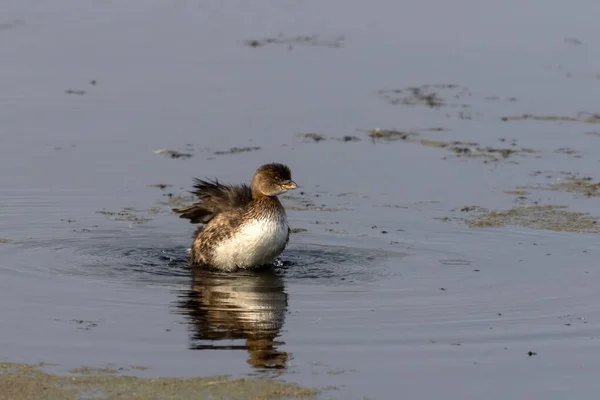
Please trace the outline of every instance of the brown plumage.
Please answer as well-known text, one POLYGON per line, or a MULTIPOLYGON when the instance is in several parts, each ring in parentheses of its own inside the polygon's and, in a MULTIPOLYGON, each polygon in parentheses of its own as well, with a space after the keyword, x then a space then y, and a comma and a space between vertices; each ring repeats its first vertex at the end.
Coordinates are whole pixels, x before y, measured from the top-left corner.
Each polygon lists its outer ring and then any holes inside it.
POLYGON ((200 201, 188 207, 172 210, 180 214, 180 218, 186 218, 190 220, 190 223, 208 223, 213 217, 222 212, 242 208, 249 204, 252 200, 252 192, 249 186, 245 184, 235 185, 228 185, 220 184, 216 178, 214 181, 207 180, 203 180, 195 178, 194 190, 192 193, 196 195, 200 201))
POLYGON ((282 164, 273 163, 260 166, 253 177, 251 187, 245 184, 229 185, 219 183, 216 179, 212 181, 196 179, 193 193, 198 197, 199 201, 188 207, 172 210, 191 222, 205 224, 196 230, 190 258, 192 265, 211 267, 223 270, 232 270, 238 268, 250 268, 270 263, 284 250, 289 239, 289 229, 285 210, 276 196, 297 187, 291 179, 291 173, 288 167, 282 164))

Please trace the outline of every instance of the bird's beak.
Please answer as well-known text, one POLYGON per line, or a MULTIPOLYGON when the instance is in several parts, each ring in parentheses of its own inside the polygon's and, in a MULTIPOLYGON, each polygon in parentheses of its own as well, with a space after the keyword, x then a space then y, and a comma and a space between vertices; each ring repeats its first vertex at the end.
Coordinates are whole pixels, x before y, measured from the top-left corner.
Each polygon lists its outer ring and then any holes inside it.
POLYGON ((282 188, 285 190, 292 190, 297 188, 297 186, 295 182, 290 180, 288 181, 287 181, 282 184, 282 188))

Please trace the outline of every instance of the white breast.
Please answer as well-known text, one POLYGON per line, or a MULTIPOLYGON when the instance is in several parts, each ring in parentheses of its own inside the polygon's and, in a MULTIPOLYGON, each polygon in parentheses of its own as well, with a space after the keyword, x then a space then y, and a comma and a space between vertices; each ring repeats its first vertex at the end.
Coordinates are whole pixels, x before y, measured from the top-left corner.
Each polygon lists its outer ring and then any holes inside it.
POLYGON ((267 264, 273 262, 278 255, 282 252, 288 236, 288 224, 285 218, 277 219, 264 219, 254 220, 241 226, 238 233, 215 248, 214 253, 214 264, 221 269, 230 270, 237 268, 247 268, 267 264))

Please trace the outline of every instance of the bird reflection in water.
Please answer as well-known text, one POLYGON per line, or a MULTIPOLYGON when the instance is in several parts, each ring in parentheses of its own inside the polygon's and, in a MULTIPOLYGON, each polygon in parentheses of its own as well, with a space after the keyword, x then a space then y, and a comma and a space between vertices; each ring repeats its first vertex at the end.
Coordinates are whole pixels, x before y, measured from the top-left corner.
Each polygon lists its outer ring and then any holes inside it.
POLYGON ((249 354, 248 363, 255 368, 285 368, 288 354, 276 349, 285 343, 276 340, 283 325, 287 306, 287 296, 283 279, 272 270, 231 272, 225 273, 202 270, 193 272, 192 288, 183 295, 179 304, 180 312, 189 318, 192 333, 190 349, 207 350, 223 349, 228 350, 247 350, 249 354), (218 345, 216 341, 230 341, 244 339, 245 345, 234 345, 230 344, 218 345))

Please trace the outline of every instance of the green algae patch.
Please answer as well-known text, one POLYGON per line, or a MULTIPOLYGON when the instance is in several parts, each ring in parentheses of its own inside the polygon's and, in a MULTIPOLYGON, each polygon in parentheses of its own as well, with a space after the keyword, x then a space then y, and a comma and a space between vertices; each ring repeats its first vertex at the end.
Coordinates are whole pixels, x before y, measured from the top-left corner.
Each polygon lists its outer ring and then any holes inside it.
POLYGON ((114 368, 104 367, 100 368, 83 366, 67 371, 72 374, 91 375, 113 375, 118 374, 119 370, 114 368))
POLYGON ((547 189, 551 190, 564 191, 576 193, 584 195, 586 197, 600 197, 600 182, 594 182, 591 177, 586 177, 570 176, 562 182, 548 185, 547 189))
POLYGON ((600 233, 600 228, 598 225, 598 218, 592 216, 586 213, 566 211, 567 206, 547 205, 537 205, 535 206, 528 206, 516 207, 506 211, 485 211, 472 218, 464 220, 468 227, 475 228, 487 228, 509 226, 519 226, 534 229, 547 230, 563 232, 586 233, 600 233))
MULTIPOLYGON (((317 391, 281 381, 261 379, 229 379, 225 377, 195 378, 160 378, 150 379, 110 374, 98 375, 93 374, 82 376, 59 376, 40 371, 41 365, 32 365, 9 363, 0 363, 0 400, 34 400, 45 398, 56 400, 93 399, 120 400, 124 399, 137 400, 154 400, 215 399, 254 399, 315 398, 317 391)), ((93 368, 83 367, 87 371, 93 371, 93 368)))

